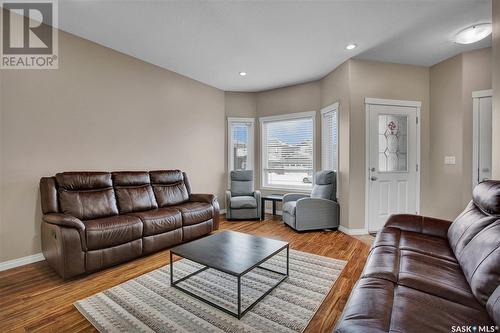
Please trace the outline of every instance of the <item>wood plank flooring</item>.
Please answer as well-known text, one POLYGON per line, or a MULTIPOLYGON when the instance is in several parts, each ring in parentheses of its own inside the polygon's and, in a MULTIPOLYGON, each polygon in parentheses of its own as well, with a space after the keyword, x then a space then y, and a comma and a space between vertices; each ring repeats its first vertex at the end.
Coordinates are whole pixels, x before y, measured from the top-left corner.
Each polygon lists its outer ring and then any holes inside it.
MULTIPOLYGON (((165 250, 155 254, 93 274, 64 281, 52 271, 44 261, 0 272, 0 332, 97 332, 88 321, 73 307, 73 302, 92 295, 167 264, 169 260, 169 251, 165 250)), ((229 229, 288 241, 293 249, 349 261, 347 265, 306 330, 307 333, 330 332, 342 311, 351 290, 362 270, 370 247, 364 242, 339 232, 328 231, 298 233, 283 225, 279 218, 269 216, 263 221, 221 222, 221 229, 229 229)))

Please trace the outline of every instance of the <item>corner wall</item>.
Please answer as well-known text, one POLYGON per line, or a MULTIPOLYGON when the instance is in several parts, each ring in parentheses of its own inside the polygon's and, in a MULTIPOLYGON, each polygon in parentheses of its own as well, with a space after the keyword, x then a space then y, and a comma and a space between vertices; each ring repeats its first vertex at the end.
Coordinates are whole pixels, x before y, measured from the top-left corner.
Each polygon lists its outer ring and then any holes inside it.
POLYGON ((492 175, 494 179, 500 179, 500 103, 500 0, 492 0, 492 16, 493 24, 492 45, 493 61, 492 65, 493 73, 492 81, 493 93, 493 115, 492 124, 493 128, 492 135, 493 133, 492 144, 492 160, 493 164, 492 175))
POLYGON ((429 175, 429 76, 429 71, 428 67, 386 63, 380 62, 352 59, 350 66, 351 97, 350 120, 350 142, 349 147, 350 151, 349 196, 349 222, 348 227, 352 229, 365 229, 365 223, 365 146, 365 121, 366 117, 365 104, 365 98, 369 97, 374 98, 404 100, 418 101, 422 102, 421 113, 421 170, 421 212, 426 213, 427 198, 431 195, 428 191, 429 175))
POLYGON ((431 216, 453 220, 464 208, 467 202, 471 200, 472 188, 472 91, 491 89, 491 48, 486 48, 460 54, 435 65, 430 68, 431 124, 430 142, 432 143, 430 173, 431 177, 429 192, 433 196, 428 202, 426 213, 431 216), (444 156, 456 156, 456 165, 444 165, 444 156))

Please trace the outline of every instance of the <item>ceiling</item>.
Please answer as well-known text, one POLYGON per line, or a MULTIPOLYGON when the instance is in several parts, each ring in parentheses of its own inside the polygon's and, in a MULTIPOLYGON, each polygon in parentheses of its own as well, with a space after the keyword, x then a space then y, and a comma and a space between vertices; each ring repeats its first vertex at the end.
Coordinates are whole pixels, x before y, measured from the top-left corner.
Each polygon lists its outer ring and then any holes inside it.
POLYGON ((59 26, 63 30, 226 91, 260 91, 319 79, 351 57, 398 63, 429 66, 463 51, 490 46, 491 38, 466 46, 456 44, 452 41, 456 32, 475 23, 491 22, 491 0, 433 0, 297 1, 119 1, 59 0, 59 26), (351 42, 358 44, 359 48, 349 51, 344 47, 351 42), (249 73, 244 78, 239 75, 240 70, 249 73))

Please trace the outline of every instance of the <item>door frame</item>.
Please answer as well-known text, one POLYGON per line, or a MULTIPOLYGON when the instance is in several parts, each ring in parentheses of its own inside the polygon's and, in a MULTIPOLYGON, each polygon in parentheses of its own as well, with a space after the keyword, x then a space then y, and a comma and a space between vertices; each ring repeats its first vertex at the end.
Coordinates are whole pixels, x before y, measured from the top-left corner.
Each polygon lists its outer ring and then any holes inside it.
POLYGON ((416 142, 416 187, 416 215, 420 214, 420 193, 421 195, 420 186, 421 158, 420 148, 421 144, 421 121, 420 117, 421 105, 420 101, 399 100, 372 98, 365 97, 365 104, 365 179, 364 183, 365 187, 365 230, 369 231, 369 205, 370 193, 369 189, 370 183, 369 177, 370 177, 369 171, 370 167, 369 163, 370 151, 370 105, 398 106, 407 107, 411 107, 416 109, 416 131, 417 135, 416 142))
POLYGON ((474 188, 475 185, 477 185, 477 179, 479 168, 478 163, 478 159, 473 157, 479 155, 479 136, 478 129, 479 113, 478 115, 479 109, 479 102, 480 98, 493 97, 493 93, 492 89, 488 89, 490 90, 472 91, 473 107, 473 132, 472 139, 473 137, 472 148, 472 187, 474 188))

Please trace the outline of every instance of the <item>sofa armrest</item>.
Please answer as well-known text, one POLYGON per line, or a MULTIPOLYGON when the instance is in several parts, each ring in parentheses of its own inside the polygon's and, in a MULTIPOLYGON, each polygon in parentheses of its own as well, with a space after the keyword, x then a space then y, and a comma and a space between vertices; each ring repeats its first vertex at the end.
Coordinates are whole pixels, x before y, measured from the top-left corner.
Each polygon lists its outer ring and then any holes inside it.
POLYGON ((258 218, 260 218, 262 213, 262 209, 264 209, 265 208, 261 207, 262 205, 262 199, 261 201, 262 196, 261 192, 259 190, 255 190, 253 194, 254 198, 255 197, 257 205, 257 210, 258 218))
POLYGON ((225 203, 227 204, 225 205, 226 211, 226 219, 231 219, 231 202, 232 194, 230 190, 226 190, 225 203))
POLYGON ((390 227, 399 229, 405 231, 409 231, 438 237, 446 239, 449 226, 451 225, 451 221, 443 220, 435 218, 422 216, 418 215, 404 214, 398 214, 394 215, 391 215, 386 222, 384 227, 390 227))
POLYGON ((218 231, 219 227, 219 215, 220 213, 219 204, 216 196, 212 194, 191 194, 189 201, 194 202, 202 202, 207 203, 213 206, 214 211, 213 222, 213 229, 218 231))
POLYGON ((292 201, 296 201, 303 198, 309 198, 309 195, 300 193, 288 193, 283 196, 283 202, 292 201))
POLYGON ((64 227, 76 228, 80 231, 84 231, 85 230, 85 226, 81 220, 73 216, 67 214, 55 213, 50 213, 48 214, 44 214, 43 216, 43 220, 48 223, 64 227))

